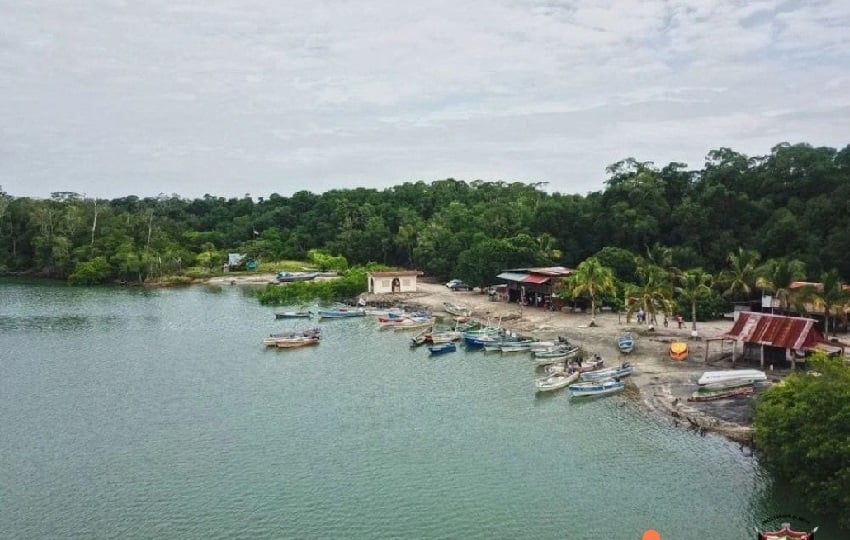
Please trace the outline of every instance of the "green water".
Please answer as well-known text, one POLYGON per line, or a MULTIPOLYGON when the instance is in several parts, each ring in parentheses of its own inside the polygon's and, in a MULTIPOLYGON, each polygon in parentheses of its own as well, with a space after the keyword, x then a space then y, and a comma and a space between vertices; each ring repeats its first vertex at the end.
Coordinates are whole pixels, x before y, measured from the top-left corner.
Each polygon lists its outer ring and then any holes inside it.
POLYGON ((716 539, 753 538, 752 527, 771 514, 798 514, 822 525, 819 540, 847 537, 774 492, 755 461, 730 443, 674 427, 647 416, 619 396, 576 403, 565 393, 535 397, 530 359, 463 351, 430 359, 425 349, 409 350, 409 333, 379 331, 371 318, 322 322, 324 337, 318 348, 282 351, 264 349, 260 340, 271 331, 304 326, 305 320, 280 321, 239 288, 137 289, 84 289, 10 282, 0 284, 0 538, 521 538, 638 539, 647 527, 659 530, 665 540, 701 538, 707 530, 716 539))

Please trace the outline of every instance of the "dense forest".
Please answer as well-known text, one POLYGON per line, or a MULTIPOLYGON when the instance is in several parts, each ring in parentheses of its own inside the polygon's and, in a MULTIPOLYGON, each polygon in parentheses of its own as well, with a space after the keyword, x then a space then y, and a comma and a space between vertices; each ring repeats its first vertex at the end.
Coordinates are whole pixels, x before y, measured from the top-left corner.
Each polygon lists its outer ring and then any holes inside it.
POLYGON ((343 256, 353 265, 371 262, 418 269, 438 278, 463 277, 477 283, 488 283, 500 268, 549 264, 575 265, 607 249, 607 264, 617 270, 616 253, 644 254, 650 246, 668 246, 673 266, 717 272, 728 267, 728 256, 740 248, 758 253, 762 260, 792 258, 802 263, 807 277, 815 279, 833 268, 846 283, 850 267, 850 146, 840 149, 783 143, 773 148, 768 156, 750 157, 726 148, 709 151, 703 169, 694 171, 679 162, 661 166, 629 158, 608 166, 604 190, 583 194, 548 193, 542 183, 443 180, 405 183, 386 189, 340 189, 317 194, 302 190, 289 196, 225 198, 208 195, 192 201, 176 195, 145 198, 130 196, 110 200, 87 198, 72 192, 56 192, 48 200, 19 197, 0 191, 0 272, 24 272, 56 277, 95 276, 94 281, 120 280, 141 281, 219 267, 228 252, 239 252, 257 260, 305 259, 310 249, 343 256))

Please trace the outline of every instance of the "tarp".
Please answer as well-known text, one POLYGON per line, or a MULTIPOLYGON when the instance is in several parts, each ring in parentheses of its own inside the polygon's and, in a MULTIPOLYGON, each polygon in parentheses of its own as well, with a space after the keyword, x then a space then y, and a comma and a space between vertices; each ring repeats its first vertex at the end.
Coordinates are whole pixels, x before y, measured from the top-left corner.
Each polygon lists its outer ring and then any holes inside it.
POLYGON ((546 283, 550 280, 550 276, 533 275, 529 275, 523 279, 523 283, 538 284, 542 284, 546 283))
POLYGON ((524 273, 510 272, 504 272, 496 276, 498 279, 507 280, 505 281, 523 282, 529 275, 524 273))

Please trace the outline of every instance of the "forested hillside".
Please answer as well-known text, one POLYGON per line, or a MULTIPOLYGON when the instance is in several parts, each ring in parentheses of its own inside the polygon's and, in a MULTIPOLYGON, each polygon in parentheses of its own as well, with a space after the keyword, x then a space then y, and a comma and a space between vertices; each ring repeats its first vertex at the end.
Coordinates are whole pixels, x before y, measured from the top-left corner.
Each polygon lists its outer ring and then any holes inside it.
POLYGON ((126 197, 110 200, 86 198, 73 192, 54 193, 50 199, 33 199, 0 192, 0 272, 32 272, 64 278, 83 268, 96 270, 107 279, 142 280, 185 272, 189 267, 219 267, 226 252, 240 252, 261 260, 302 259, 314 248, 345 257, 352 264, 374 262, 419 269, 441 278, 460 276, 488 280, 502 267, 550 264, 575 265, 608 246, 643 255, 651 245, 672 247, 672 264, 681 268, 701 267, 712 273, 728 266, 728 256, 740 248, 757 251, 763 260, 786 257, 802 261, 810 278, 835 268, 845 281, 850 277, 850 145, 842 150, 781 143, 766 156, 748 157, 725 147, 709 152, 702 170, 690 170, 680 162, 660 166, 630 158, 609 166, 604 190, 586 194, 548 193, 545 184, 446 180, 400 184, 388 189, 341 189, 318 194, 302 191, 286 196, 223 198, 210 195, 189 201, 176 195, 153 198, 126 197))

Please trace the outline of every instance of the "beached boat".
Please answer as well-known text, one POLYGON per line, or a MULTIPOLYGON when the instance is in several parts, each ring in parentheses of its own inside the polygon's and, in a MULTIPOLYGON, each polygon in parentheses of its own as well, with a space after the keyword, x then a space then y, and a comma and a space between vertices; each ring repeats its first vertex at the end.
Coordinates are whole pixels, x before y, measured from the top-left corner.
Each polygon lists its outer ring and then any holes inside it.
POLYGON ((747 386, 753 386, 757 382, 749 379, 741 379, 727 382, 711 383, 704 385, 698 387, 697 392, 704 393, 708 393, 718 391, 724 391, 747 386))
POLYGON ((535 358, 560 358, 565 356, 569 358, 576 356, 581 349, 578 345, 563 344, 544 350, 533 351, 535 358))
POLYGON ((275 341, 275 346, 278 348, 296 348, 315 345, 319 344, 320 338, 318 337, 298 336, 300 337, 284 338, 280 338, 275 341))
POLYGON ((635 343, 633 338, 630 333, 617 338, 617 346, 619 350, 622 354, 628 354, 632 352, 634 348, 635 343))
POLYGON ((625 382, 610 379, 608 380, 589 382, 583 382, 569 385, 568 388, 572 397, 586 397, 610 394, 622 390, 625 386, 625 382))
POLYGON ((275 312, 275 319, 301 318, 312 318, 312 312, 308 311, 285 311, 283 312, 275 312))
POLYGON ((582 372, 581 377, 582 381, 600 381, 606 379, 617 379, 631 375, 633 370, 632 366, 628 362, 624 362, 619 368, 608 368, 586 372, 582 372))
POLYGON ((318 310, 319 319, 331 319, 342 318, 361 317, 365 317, 365 311, 361 308, 335 308, 331 309, 322 309, 318 310))
POLYGON ((688 401, 695 402, 711 401, 736 397, 752 395, 754 391, 753 386, 746 386, 732 389, 704 392, 698 391, 693 393, 688 399, 688 401))
POLYGON ((289 272, 280 272, 276 275, 276 279, 279 283, 283 283, 299 281, 307 281, 312 280, 319 276, 320 272, 297 272, 293 273, 289 272))
POLYGON ((670 344, 670 356, 671 360, 678 361, 682 361, 687 359, 689 354, 688 347, 688 343, 680 341, 675 341, 670 344))
POLYGON ((758 540, 814 540, 816 531, 818 530, 818 527, 814 527, 811 531, 796 531, 791 529, 790 523, 782 523, 780 529, 775 531, 758 531, 758 540))
POLYGON ((535 380, 535 386, 538 392, 544 392, 557 390, 568 386, 573 383, 578 379, 579 373, 577 372, 570 373, 562 372, 557 372, 535 380))
POLYGON ((732 370, 710 371, 704 372, 698 381, 699 386, 715 383, 725 383, 748 380, 754 382, 759 382, 767 380, 766 374, 762 371, 753 369, 742 369, 738 370, 732 370))
POLYGON ((449 302, 444 302, 443 305, 446 312, 457 317, 463 318, 467 318, 471 316, 472 310, 468 308, 449 302))
POLYGON ((398 323, 390 326, 395 331, 402 331, 432 327, 434 323, 434 319, 427 317, 411 317, 404 319, 398 323))
POLYGON ((455 352, 457 349, 456 345, 453 341, 448 343, 443 343, 441 344, 428 346, 431 355, 437 355, 455 352))

